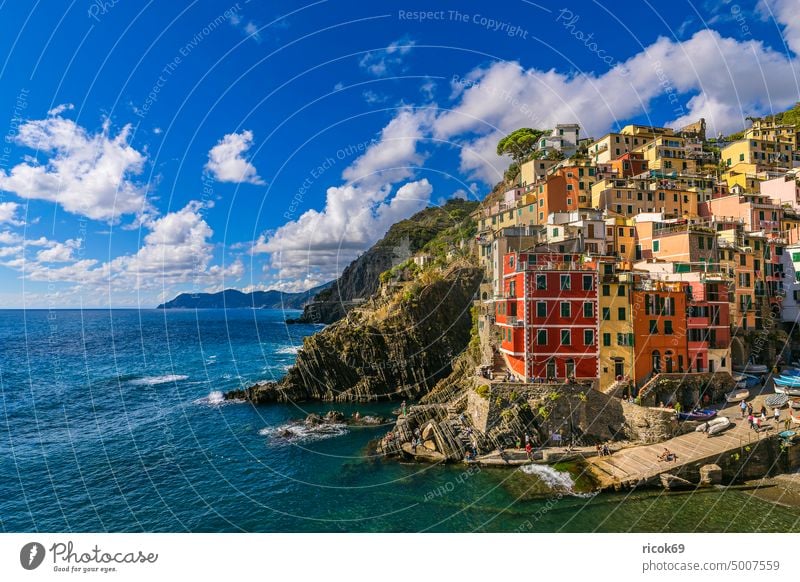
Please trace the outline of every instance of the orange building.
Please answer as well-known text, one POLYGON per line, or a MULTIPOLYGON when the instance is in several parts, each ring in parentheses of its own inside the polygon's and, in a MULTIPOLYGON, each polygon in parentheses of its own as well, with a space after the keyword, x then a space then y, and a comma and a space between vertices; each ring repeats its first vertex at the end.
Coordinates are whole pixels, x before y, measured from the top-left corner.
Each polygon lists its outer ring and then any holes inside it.
MULTIPOLYGON (((565 176, 557 174, 551 176, 534 188, 533 192, 526 196, 526 200, 530 199, 532 193, 536 215, 535 220, 535 224, 539 225, 546 224, 549 213, 558 212, 565 212, 571 209, 567 206, 567 182, 565 176)), ((577 209, 577 196, 574 196, 572 202, 573 210, 577 209)))
POLYGON ((632 310, 635 343, 634 358, 634 380, 637 387, 641 387, 655 374, 661 372, 669 373, 687 371, 689 363, 687 344, 687 316, 686 291, 682 283, 659 282, 643 279, 635 285, 633 293, 632 310))

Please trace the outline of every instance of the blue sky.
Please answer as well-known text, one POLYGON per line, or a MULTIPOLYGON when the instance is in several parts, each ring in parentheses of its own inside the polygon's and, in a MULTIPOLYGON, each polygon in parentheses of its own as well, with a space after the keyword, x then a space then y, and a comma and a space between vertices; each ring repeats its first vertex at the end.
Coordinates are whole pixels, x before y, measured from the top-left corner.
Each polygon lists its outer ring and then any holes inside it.
POLYGON ((746 116, 783 110, 798 100, 800 26, 791 0, 643 3, 579 2, 379 2, 148 2, 76 0, 72 2, 7 2, 0 5, 0 133, 0 307, 151 306, 182 291, 212 291, 224 288, 300 290, 331 279, 398 220, 453 196, 481 198, 509 162, 494 155, 497 137, 520 126, 549 127, 556 123, 580 122, 586 135, 597 137, 628 122, 681 125, 705 116, 712 132, 740 130, 746 116))

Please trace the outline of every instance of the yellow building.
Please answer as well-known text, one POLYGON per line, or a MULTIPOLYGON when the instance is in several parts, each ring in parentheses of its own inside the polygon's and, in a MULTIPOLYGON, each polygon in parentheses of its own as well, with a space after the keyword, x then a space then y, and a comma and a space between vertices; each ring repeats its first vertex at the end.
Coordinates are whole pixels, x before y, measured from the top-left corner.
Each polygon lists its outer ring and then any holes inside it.
POLYGON ((529 188, 544 178, 552 167, 558 163, 557 161, 544 159, 534 159, 523 163, 520 167, 521 184, 523 188, 529 188))
POLYGON ((665 172, 695 173, 697 168, 695 156, 696 148, 689 144, 687 138, 673 135, 660 135, 632 151, 641 152, 648 163, 649 169, 665 172))
POLYGON ((618 379, 634 375, 634 343, 633 316, 631 303, 632 291, 632 273, 616 273, 614 263, 602 263, 600 267, 600 281, 599 296, 600 320, 599 324, 600 354, 599 368, 600 390, 605 391, 618 379))
POLYGON ((794 150, 797 150, 800 137, 800 133, 794 124, 777 124, 770 118, 754 120, 752 126, 744 131, 744 138, 749 139, 764 140, 772 142, 778 141, 790 144, 794 150))
POLYGON ((619 258, 620 261, 624 261, 633 262, 636 258, 636 232, 634 219, 632 217, 618 216, 612 216, 606 219, 606 238, 607 252, 619 258))
POLYGON ((732 143, 721 150, 721 159, 730 169, 739 164, 746 164, 792 168, 797 160, 796 150, 791 142, 774 141, 759 139, 743 139, 732 143))

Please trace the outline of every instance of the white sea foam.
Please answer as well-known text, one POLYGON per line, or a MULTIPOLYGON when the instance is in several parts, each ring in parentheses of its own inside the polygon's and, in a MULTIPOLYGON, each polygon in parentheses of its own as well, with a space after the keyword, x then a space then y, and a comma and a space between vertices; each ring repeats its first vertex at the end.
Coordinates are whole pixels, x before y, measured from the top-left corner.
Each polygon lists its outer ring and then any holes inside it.
POLYGON ((575 493, 574 489, 575 483, 571 476, 568 472, 560 471, 556 470, 549 465, 537 464, 529 464, 521 467, 521 470, 525 473, 536 477, 551 490, 555 492, 566 493, 577 496, 583 496, 584 494, 575 493))
POLYGON ((300 345, 294 345, 290 346, 286 346, 279 349, 274 352, 277 354, 283 354, 296 355, 299 351, 301 347, 300 345))
POLYGON ((198 404, 212 406, 218 406, 235 403, 244 402, 243 400, 225 400, 224 395, 222 391, 211 391, 207 396, 194 401, 195 404, 198 404))
POLYGON ((128 384, 140 386, 146 386, 164 384, 166 383, 182 381, 188 379, 188 375, 164 375, 160 376, 155 376, 139 378, 130 380, 128 384))
POLYGON ((348 433, 347 425, 335 423, 331 424, 327 423, 310 426, 300 422, 284 424, 276 427, 266 427, 258 431, 258 435, 270 437, 273 440, 294 443, 302 443, 316 441, 341 436, 348 433))

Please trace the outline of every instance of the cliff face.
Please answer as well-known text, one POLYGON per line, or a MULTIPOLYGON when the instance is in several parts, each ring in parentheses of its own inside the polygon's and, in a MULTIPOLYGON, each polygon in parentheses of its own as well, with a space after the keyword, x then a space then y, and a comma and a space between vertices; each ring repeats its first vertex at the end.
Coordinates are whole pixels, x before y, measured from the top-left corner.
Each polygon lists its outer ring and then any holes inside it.
POLYGON ((404 261, 417 252, 441 233, 462 221, 477 207, 477 203, 458 199, 451 199, 442 207, 428 208, 407 219, 394 224, 383 238, 348 266, 337 280, 327 289, 316 295, 311 303, 305 306, 303 316, 289 323, 332 323, 342 318, 353 305, 353 301, 368 299, 379 289, 381 273, 404 261))
POLYGON ((228 398, 244 398, 254 402, 318 400, 333 401, 371 401, 420 397, 430 391, 437 382, 451 373, 454 358, 468 346, 472 324, 470 308, 483 276, 482 269, 466 263, 457 263, 446 271, 429 274, 422 280, 409 283, 385 301, 374 301, 367 307, 354 309, 346 317, 305 340, 294 365, 281 382, 258 384, 246 390, 229 393, 228 398))

